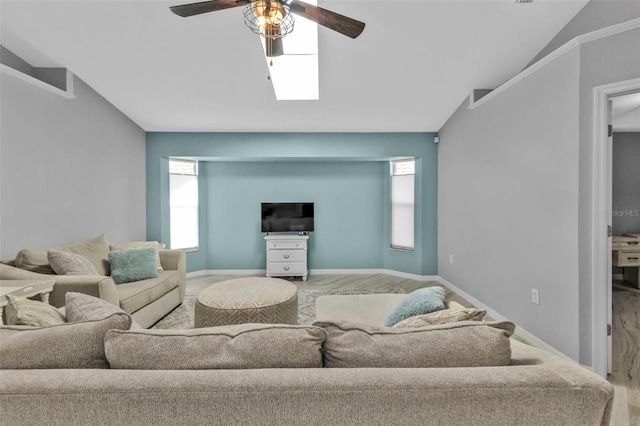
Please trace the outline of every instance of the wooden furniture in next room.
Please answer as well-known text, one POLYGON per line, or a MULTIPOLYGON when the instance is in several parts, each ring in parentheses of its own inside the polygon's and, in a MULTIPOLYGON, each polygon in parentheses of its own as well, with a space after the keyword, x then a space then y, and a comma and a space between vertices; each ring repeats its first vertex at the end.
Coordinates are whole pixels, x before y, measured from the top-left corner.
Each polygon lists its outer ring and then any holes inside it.
POLYGON ((639 274, 640 270, 640 234, 627 234, 624 236, 614 236, 612 243, 612 266, 624 267, 624 280, 636 288, 640 288, 639 274))

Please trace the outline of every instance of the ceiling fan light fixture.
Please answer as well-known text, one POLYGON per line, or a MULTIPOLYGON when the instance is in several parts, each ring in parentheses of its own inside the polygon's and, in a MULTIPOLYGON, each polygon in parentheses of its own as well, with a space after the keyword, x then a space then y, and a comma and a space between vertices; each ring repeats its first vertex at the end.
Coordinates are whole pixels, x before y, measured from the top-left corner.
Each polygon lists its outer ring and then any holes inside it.
POLYGON ((267 39, 275 39, 283 37, 293 31, 294 25, 294 20, 293 16, 290 12, 288 6, 278 1, 270 0, 255 0, 244 8, 244 19, 245 23, 254 33, 258 34, 267 39))

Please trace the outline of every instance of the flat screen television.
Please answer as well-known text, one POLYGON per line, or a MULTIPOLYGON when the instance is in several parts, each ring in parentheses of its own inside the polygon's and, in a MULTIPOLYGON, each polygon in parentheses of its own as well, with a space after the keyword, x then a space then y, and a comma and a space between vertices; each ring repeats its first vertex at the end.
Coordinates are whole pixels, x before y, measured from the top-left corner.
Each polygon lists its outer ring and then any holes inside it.
POLYGON ((261 232, 314 232, 314 203, 304 203, 261 203, 261 232))

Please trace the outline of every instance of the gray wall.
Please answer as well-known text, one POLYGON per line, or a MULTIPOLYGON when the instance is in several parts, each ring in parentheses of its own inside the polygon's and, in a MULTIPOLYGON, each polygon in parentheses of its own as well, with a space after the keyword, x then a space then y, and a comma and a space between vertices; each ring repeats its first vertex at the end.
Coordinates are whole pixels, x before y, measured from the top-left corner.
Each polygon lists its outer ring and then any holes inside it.
POLYGON ((76 99, 66 99, 9 76, 1 75, 0 188, 0 257, 12 256, 23 247, 44 248, 88 238, 104 232, 110 241, 119 242, 146 238, 145 132, 77 77, 74 83, 76 99))
POLYGON ((528 67, 571 40, 577 36, 610 26, 631 20, 640 17, 640 2, 636 0, 590 0, 580 11, 541 51, 527 66, 528 67))
POLYGON ((640 132, 616 132, 613 136, 613 171, 612 182, 613 186, 612 207, 612 226, 614 235, 623 235, 627 233, 640 233, 640 132))
POLYGON ((310 269, 382 269, 382 256, 387 247, 383 247, 384 211, 385 202, 384 183, 389 177, 389 162, 343 161, 339 162, 321 161, 291 161, 285 162, 269 161, 255 162, 200 162, 201 181, 207 187, 207 198, 200 201, 207 210, 207 232, 205 245, 209 254, 207 269, 264 269, 266 264, 265 240, 260 228, 260 202, 314 202, 315 228, 309 239, 308 261, 310 269))
POLYGON ((579 356, 578 327, 578 158, 579 50, 575 49, 474 110, 468 110, 466 100, 440 130, 438 192, 439 275, 574 359, 579 356), (540 290, 540 305, 531 304, 531 288, 540 290), (454 264, 449 264, 449 254, 454 255, 454 264))
POLYGON ((633 30, 587 43, 562 56, 475 110, 469 110, 463 105, 440 130, 439 161, 439 271, 442 276, 569 356, 586 365, 591 365, 592 288, 591 283, 591 208, 593 89, 597 86, 640 77, 640 30, 633 30), (541 303, 538 307, 530 302, 532 287, 541 290, 541 303), (454 265, 448 263, 449 253, 454 254, 454 265))

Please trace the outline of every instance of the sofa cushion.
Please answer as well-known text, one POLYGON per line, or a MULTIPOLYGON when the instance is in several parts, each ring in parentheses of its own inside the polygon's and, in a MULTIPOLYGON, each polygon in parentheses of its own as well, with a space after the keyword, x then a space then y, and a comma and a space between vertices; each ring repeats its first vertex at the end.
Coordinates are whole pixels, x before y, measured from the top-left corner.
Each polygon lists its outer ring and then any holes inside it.
MULTIPOLYGON (((65 293, 65 311, 68 322, 77 322, 99 320, 107 318, 116 313, 120 313, 125 315, 129 315, 119 307, 105 300, 81 293, 71 292, 65 293)), ((139 329, 143 328, 132 319, 131 329, 139 329)))
POLYGON ((413 316, 424 314, 440 310, 445 308, 444 301, 445 292, 443 287, 438 286, 433 286, 419 289, 414 291, 405 297, 394 309, 389 316, 385 324, 388 328, 396 323, 413 316))
POLYGON ((158 274, 156 263, 157 248, 152 247, 112 251, 108 254, 111 265, 111 276, 115 283, 119 284, 153 278, 157 278, 158 274))
POLYGON ((152 302, 158 299, 173 289, 178 287, 180 279, 180 274, 176 271, 164 271, 156 278, 121 284, 116 286, 120 301, 120 306, 126 313, 133 313, 152 302))
MULTIPOLYGON (((74 253, 83 256, 93 264, 99 275, 110 276, 109 253, 109 245, 104 233, 91 239, 63 246, 56 247, 53 249, 74 253)), ((51 274, 55 273, 48 260, 46 250, 32 250, 27 248, 19 251, 16 257, 16 267, 38 273, 51 274)))
POLYGON ((26 298, 13 296, 7 293, 6 297, 8 304, 4 307, 4 311, 7 325, 22 325, 38 327, 43 327, 65 323, 65 316, 60 313, 55 307, 43 302, 32 300, 26 298))
POLYGON ((397 323, 392 326, 394 328, 417 327, 463 321, 482 321, 487 311, 474 308, 469 308, 459 307, 461 308, 445 309, 430 313, 411 317, 397 323))
POLYGON ((104 338, 108 330, 115 329, 128 330, 131 325, 131 316, 120 313, 116 313, 103 320, 82 322, 71 322, 63 324, 40 328, 24 326, 0 326, 0 369, 47 369, 70 368, 109 368, 104 352, 104 338))
POLYGON ((325 321, 320 321, 313 324, 325 329, 328 335, 324 348, 324 366, 332 368, 358 368, 362 367, 383 368, 416 368, 502 366, 509 365, 511 356, 510 337, 516 326, 509 321, 484 322, 468 321, 415 328, 389 328, 356 323, 325 321))
POLYGON ((99 275, 106 276, 110 276, 110 266, 108 257, 109 251, 109 244, 106 235, 102 234, 89 240, 87 240, 56 248, 59 249, 81 255, 88 259, 96 268, 99 275))
POLYGON ((99 275, 93 264, 84 256, 60 250, 49 250, 47 253, 47 257, 50 264, 55 273, 59 275, 91 275, 95 276, 99 275))
POLYGON ((138 248, 151 247, 155 248, 157 272, 159 273, 164 270, 162 266, 159 254, 159 250, 164 248, 165 245, 156 241, 142 241, 138 242, 132 242, 120 244, 110 244, 110 251, 125 250, 134 248, 138 248))
POLYGON ((326 332, 319 327, 275 324, 242 324, 186 330, 155 330, 129 331, 113 330, 107 333, 105 344, 105 352, 112 369, 155 369, 162 370, 191 369, 254 369, 277 368, 323 368, 321 347, 326 338, 326 332))

